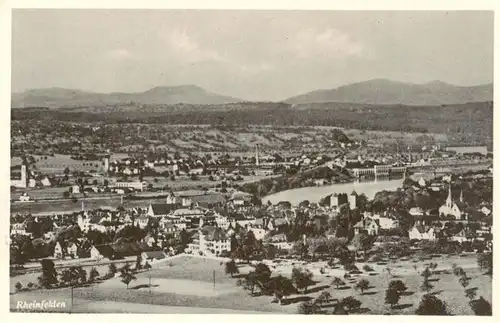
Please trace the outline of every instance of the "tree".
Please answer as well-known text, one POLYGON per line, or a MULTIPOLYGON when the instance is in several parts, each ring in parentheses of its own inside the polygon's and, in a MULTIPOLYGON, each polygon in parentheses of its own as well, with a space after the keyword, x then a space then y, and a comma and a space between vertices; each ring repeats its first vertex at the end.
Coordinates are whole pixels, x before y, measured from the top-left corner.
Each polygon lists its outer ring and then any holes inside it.
POLYGON ((331 313, 334 315, 345 315, 349 314, 342 305, 343 304, 337 303, 334 308, 333 312, 331 313))
POLYGON ((20 282, 17 282, 15 285, 16 290, 19 291, 21 290, 23 286, 22 285, 20 282))
POLYGON ((414 314, 421 315, 449 315, 446 308, 446 303, 437 298, 436 296, 428 294, 424 294, 419 305, 414 314))
POLYGON ((358 300, 351 296, 344 298, 340 301, 340 303, 343 307, 347 309, 348 312, 351 312, 360 308, 362 303, 358 300))
POLYGON ((42 268, 42 275, 38 277, 39 283, 39 285, 43 287, 44 288, 49 288, 54 284, 58 282, 57 277, 57 275, 53 261, 49 259, 44 259, 40 261, 42 268))
POLYGON ((353 287, 357 290, 358 288, 361 292, 361 295, 363 295, 364 291, 369 288, 370 284, 368 280, 364 279, 362 279, 353 287))
POLYGON ((71 267, 64 269, 61 274, 61 280, 70 286, 75 287, 83 284, 87 282, 87 272, 80 266, 71 266, 71 267))
POLYGON ((462 276, 466 273, 465 272, 462 268, 457 266, 454 263, 454 268, 452 265, 453 270, 453 274, 456 276, 462 276))
POLYGON ((459 279, 459 283, 461 284, 463 288, 466 288, 469 284, 469 279, 466 275, 462 275, 459 279))
POLYGON ((246 275, 244 279, 238 279, 237 284, 237 286, 241 286, 244 289, 250 291, 251 296, 255 295, 254 294, 255 286, 257 285, 257 281, 256 277, 255 272, 252 271, 246 275))
POLYGON ((151 269, 151 264, 150 266, 149 262, 146 261, 146 262, 143 267, 143 268, 147 270, 151 269))
POLYGON ((391 309, 399 302, 400 298, 400 294, 397 289, 389 287, 386 291, 385 296, 385 304, 390 304, 391 308, 391 309))
POLYGON ((279 301, 280 305, 282 305, 282 300, 286 297, 295 292, 295 288, 291 280, 279 274, 278 276, 271 278, 265 286, 265 290, 269 293, 273 293, 276 299, 279 301))
POLYGON ((141 265, 142 259, 140 255, 137 255, 135 266, 135 269, 136 271, 141 269, 141 265))
POLYGON ((254 272, 255 278, 258 284, 262 287, 269 281, 271 275, 271 271, 267 265, 263 263, 259 263, 255 268, 254 272))
POLYGON ((424 277, 424 279, 428 279, 432 274, 429 268, 430 267, 426 267, 426 268, 421 274, 422 277, 424 277))
POLYGON ((225 263, 225 272, 226 274, 230 274, 233 279, 234 275, 235 274, 239 273, 239 271, 238 267, 235 262, 233 258, 231 261, 225 263))
POLYGON ((121 283, 122 281, 125 285, 126 284, 128 290, 128 287, 131 281, 136 280, 136 277, 129 271, 122 271, 121 276, 121 283))
POLYGON ((388 289, 393 289, 397 291, 399 293, 401 293, 407 290, 407 286, 405 284, 402 280, 394 280, 389 283, 388 289))
POLYGON ((466 296, 471 302, 476 296, 476 289, 474 288, 470 288, 465 291, 466 296))
POLYGON ((301 302, 298 307, 298 313, 300 314, 304 314, 308 315, 311 314, 315 314, 317 313, 319 309, 317 305, 314 303, 310 301, 303 301, 305 302, 301 302))
POLYGON ((120 272, 127 272, 131 271, 130 269, 130 265, 129 263, 125 263, 120 269, 120 272))
POLYGON ((320 304, 325 304, 329 303, 332 299, 332 296, 328 291, 324 291, 316 298, 316 302, 320 304))
POLYGON ((304 289, 304 293, 307 293, 307 287, 313 284, 312 278, 313 274, 308 270, 307 269, 305 270, 301 268, 293 268, 292 271, 292 280, 296 287, 300 290, 300 289, 304 289))
POLYGON ((351 242, 352 246, 357 250, 362 250, 365 254, 367 249, 368 250, 369 250, 373 244, 374 239, 365 233, 360 233, 360 234, 355 235, 351 242))
POLYGON ((309 207, 310 203, 308 200, 304 200, 300 202, 298 206, 300 208, 305 208, 309 207))
POLYGON ((296 241, 298 242, 295 242, 292 248, 292 253, 298 255, 303 259, 307 255, 308 251, 308 246, 303 243, 305 242, 301 241, 296 241))
POLYGON ((372 267, 366 264, 363 266, 363 270, 367 272, 373 272, 374 270, 372 267))
POLYGON ((471 300, 470 305, 476 316, 491 316, 492 314, 492 305, 481 296, 478 300, 472 301, 471 300))
POLYGON ((273 259, 275 258, 277 253, 278 253, 278 248, 275 246, 271 244, 268 244, 264 246, 264 250, 265 258, 268 259, 273 259))
POLYGON ((111 263, 108 267, 108 271, 110 275, 114 276, 116 274, 117 270, 117 268, 115 264, 113 263, 111 263))
POLYGON ((425 293, 428 293, 431 289, 432 291, 433 286, 434 285, 430 284, 429 280, 426 278, 424 278, 424 280, 422 284, 420 289, 425 293))
POLYGON ((70 169, 67 167, 66 167, 63 172, 64 172, 65 175, 68 175, 70 173, 70 169))
POLYGON ((340 286, 344 286, 345 284, 345 283, 341 278, 337 277, 335 277, 332 282, 332 284, 336 286, 336 289, 339 289, 340 286))
POLYGON ((492 252, 486 252, 488 253, 483 253, 478 255, 477 261, 479 266, 482 270, 486 270, 485 274, 486 273, 488 275, 492 275, 493 271, 493 261, 492 252))
POLYGON ((88 277, 89 282, 94 282, 96 278, 100 276, 99 272, 97 271, 95 267, 93 267, 90 272, 89 275, 89 279, 88 277))

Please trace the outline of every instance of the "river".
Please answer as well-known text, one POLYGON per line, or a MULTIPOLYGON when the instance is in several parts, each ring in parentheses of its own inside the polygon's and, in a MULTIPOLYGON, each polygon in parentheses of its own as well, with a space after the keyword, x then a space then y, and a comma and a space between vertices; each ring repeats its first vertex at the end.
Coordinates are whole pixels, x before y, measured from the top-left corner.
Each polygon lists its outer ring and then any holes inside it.
POLYGON ((351 194, 352 191, 356 191, 359 194, 365 194, 368 199, 372 199, 376 193, 383 190, 394 191, 401 187, 404 179, 400 179, 359 182, 344 183, 313 187, 306 187, 287 190, 266 196, 262 198, 262 203, 268 203, 268 200, 275 204, 281 201, 288 201, 293 205, 297 205, 302 201, 307 200, 311 202, 318 202, 326 196, 335 193, 344 193, 351 194))

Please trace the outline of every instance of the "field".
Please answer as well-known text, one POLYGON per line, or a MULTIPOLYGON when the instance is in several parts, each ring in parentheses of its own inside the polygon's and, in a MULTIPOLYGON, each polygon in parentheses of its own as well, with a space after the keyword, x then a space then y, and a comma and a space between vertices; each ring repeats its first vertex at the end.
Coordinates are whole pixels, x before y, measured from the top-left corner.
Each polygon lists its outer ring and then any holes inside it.
MULTIPOLYGON (((313 280, 317 282, 303 300, 317 297, 323 291, 328 291, 334 299, 340 299, 351 295, 362 302, 362 312, 369 314, 413 314, 418 305, 423 294, 419 289, 423 279, 420 274, 430 261, 421 262, 409 260, 390 263, 385 265, 369 264, 374 270, 372 276, 365 272, 359 275, 352 275, 352 281, 346 280, 346 288, 338 290, 330 284, 334 277, 343 277, 345 270, 337 269, 327 269, 324 275, 320 274, 319 269, 327 264, 319 263, 307 265, 314 274, 313 280), (408 288, 406 295, 402 297, 399 303, 391 312, 389 307, 384 303, 385 291, 390 281, 397 279, 402 279, 408 288), (371 288, 362 295, 352 287, 362 278, 368 280, 371 288), (390 273, 385 269, 389 267, 390 273), (412 268, 416 265, 417 269, 412 268)), ((431 260, 439 264, 435 274, 429 279, 434 286, 432 292, 447 303, 449 311, 454 315, 473 315, 462 287, 455 276, 451 273, 443 272, 447 270, 451 271, 451 267, 454 262, 463 268, 471 279, 468 288, 477 288, 477 296, 482 296, 491 303, 492 296, 491 277, 481 274, 476 265, 476 254, 461 258, 455 257, 441 257, 431 260)), ((287 265, 281 266, 277 265, 276 274, 291 276, 291 266, 287 265)), ((361 269, 365 264, 357 262, 357 267, 361 269)))
MULTIPOLYGON (((75 304, 71 312, 125 312, 148 313, 233 313, 238 310, 247 313, 275 312, 280 313, 296 313, 299 302, 317 297, 323 291, 329 291, 334 299, 353 296, 362 302, 361 311, 367 314, 413 314, 422 296, 419 287, 423 279, 419 274, 429 262, 413 260, 392 262, 384 265, 370 264, 375 271, 370 275, 365 272, 357 276, 342 289, 338 290, 330 284, 333 277, 343 276, 344 271, 340 269, 329 269, 322 275, 318 270, 326 264, 319 262, 309 264, 285 260, 268 262, 274 275, 281 274, 289 277, 292 267, 300 265, 313 271, 315 283, 305 295, 301 293, 288 296, 284 306, 271 302, 272 296, 251 296, 236 285, 236 279, 224 274, 223 260, 181 256, 156 265, 149 271, 139 273, 136 280, 129 285, 129 290, 117 277, 92 286, 74 289, 75 304), (384 302, 384 294, 389 282, 394 279, 402 279, 409 288, 396 307, 391 310, 384 302), (351 287, 361 278, 367 279, 371 286, 363 295, 351 287)), ((455 263, 462 267, 470 278, 469 288, 477 288, 477 297, 481 296, 492 302, 491 277, 481 274, 476 265, 476 255, 472 254, 464 257, 452 257, 442 256, 431 261, 438 263, 438 267, 429 280, 434 286, 432 292, 447 303, 449 311, 454 315, 472 315, 462 287, 458 282, 458 278, 446 271, 455 263)), ((57 299, 69 302, 70 291, 66 289, 56 289, 14 293, 11 297, 11 310, 18 300, 33 299, 57 299)), ((245 264, 240 264, 240 274, 246 274, 251 268, 245 264)), ((11 277, 11 285, 23 278, 11 277)), ((357 263, 358 268, 362 268, 363 263, 357 263)), ((327 305, 323 310, 331 310, 327 305)))
MULTIPOLYGON (((117 277, 92 286, 74 289, 74 306, 72 311, 79 312, 85 312, 89 310, 99 312, 109 312, 112 308, 113 312, 149 312, 149 306, 153 305, 152 312, 171 313, 199 312, 208 313, 247 313, 280 312, 280 306, 269 302, 268 297, 252 297, 235 285, 236 280, 224 275, 224 267, 219 260, 180 257, 169 261, 158 268, 154 264, 152 270, 138 274, 137 279, 130 284, 128 289, 117 277), (213 282, 213 274, 215 270, 216 283, 214 289, 213 282), (149 288, 149 278, 151 274, 151 288, 149 288), (172 309, 172 305, 180 308, 178 310, 172 309), (122 310, 116 311, 119 303, 122 310), (127 305, 131 303, 131 308, 127 305)), ((70 303, 70 290, 66 288, 61 289, 29 291, 11 294, 11 309, 15 309, 18 300, 45 299, 56 299, 70 303)), ((18 277, 11 277, 11 286, 23 278, 18 277)))
POLYGON ((429 144, 432 137, 437 142, 446 142, 448 139, 448 135, 441 133, 416 133, 392 131, 359 130, 357 129, 342 129, 349 138, 356 141, 362 140, 371 145, 394 145, 398 141, 403 146, 419 144, 429 144))

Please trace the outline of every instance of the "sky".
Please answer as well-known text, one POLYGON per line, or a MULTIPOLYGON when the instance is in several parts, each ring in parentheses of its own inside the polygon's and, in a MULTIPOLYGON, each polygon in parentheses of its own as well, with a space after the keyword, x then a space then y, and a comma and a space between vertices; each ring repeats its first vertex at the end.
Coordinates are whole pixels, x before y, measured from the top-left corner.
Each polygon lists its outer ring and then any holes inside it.
POLYGON ((493 13, 485 11, 307 11, 166 10, 28 9, 14 9, 12 15, 12 92, 19 92, 27 89, 57 87, 99 92, 141 92, 156 86, 168 86, 193 84, 215 93, 251 100, 280 100, 317 89, 328 89, 351 83, 377 78, 385 78, 403 82, 420 83, 438 80, 458 85, 473 85, 493 82, 493 13))

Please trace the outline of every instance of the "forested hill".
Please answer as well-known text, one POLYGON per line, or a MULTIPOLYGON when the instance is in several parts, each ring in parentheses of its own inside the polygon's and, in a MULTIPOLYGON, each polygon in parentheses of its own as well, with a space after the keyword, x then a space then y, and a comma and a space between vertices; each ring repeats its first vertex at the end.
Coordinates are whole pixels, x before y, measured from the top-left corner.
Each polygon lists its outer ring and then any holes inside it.
POLYGON ((439 81, 434 81, 422 84, 418 84, 399 82, 383 79, 374 79, 366 81, 342 86, 334 89, 322 90, 317 90, 287 99, 285 102, 294 104, 318 102, 341 102, 360 103, 383 104, 427 105, 456 104, 461 104, 471 102, 493 101, 493 84, 488 84, 472 86, 458 86, 439 81))
POLYGON ((339 103, 316 103, 300 105, 292 105, 284 103, 260 102, 248 102, 219 105, 177 105, 125 106, 48 110, 29 109, 13 109, 11 115, 14 120, 32 119, 83 122, 183 124, 199 125, 203 124, 220 125, 246 125, 251 124, 262 125, 297 126, 333 126, 356 129, 394 131, 444 133, 460 133, 478 138, 492 138, 493 124, 493 102, 482 102, 454 105, 430 106, 374 105, 339 103))
POLYGON ((180 86, 161 86, 155 87, 143 92, 127 93, 100 93, 60 88, 31 89, 20 93, 13 93, 11 107, 16 108, 34 107, 36 106, 53 108, 87 106, 105 106, 119 104, 134 104, 138 105, 147 104, 175 104, 179 103, 196 104, 221 104, 233 102, 238 102, 243 100, 237 98, 216 94, 194 85, 182 85, 180 86))

